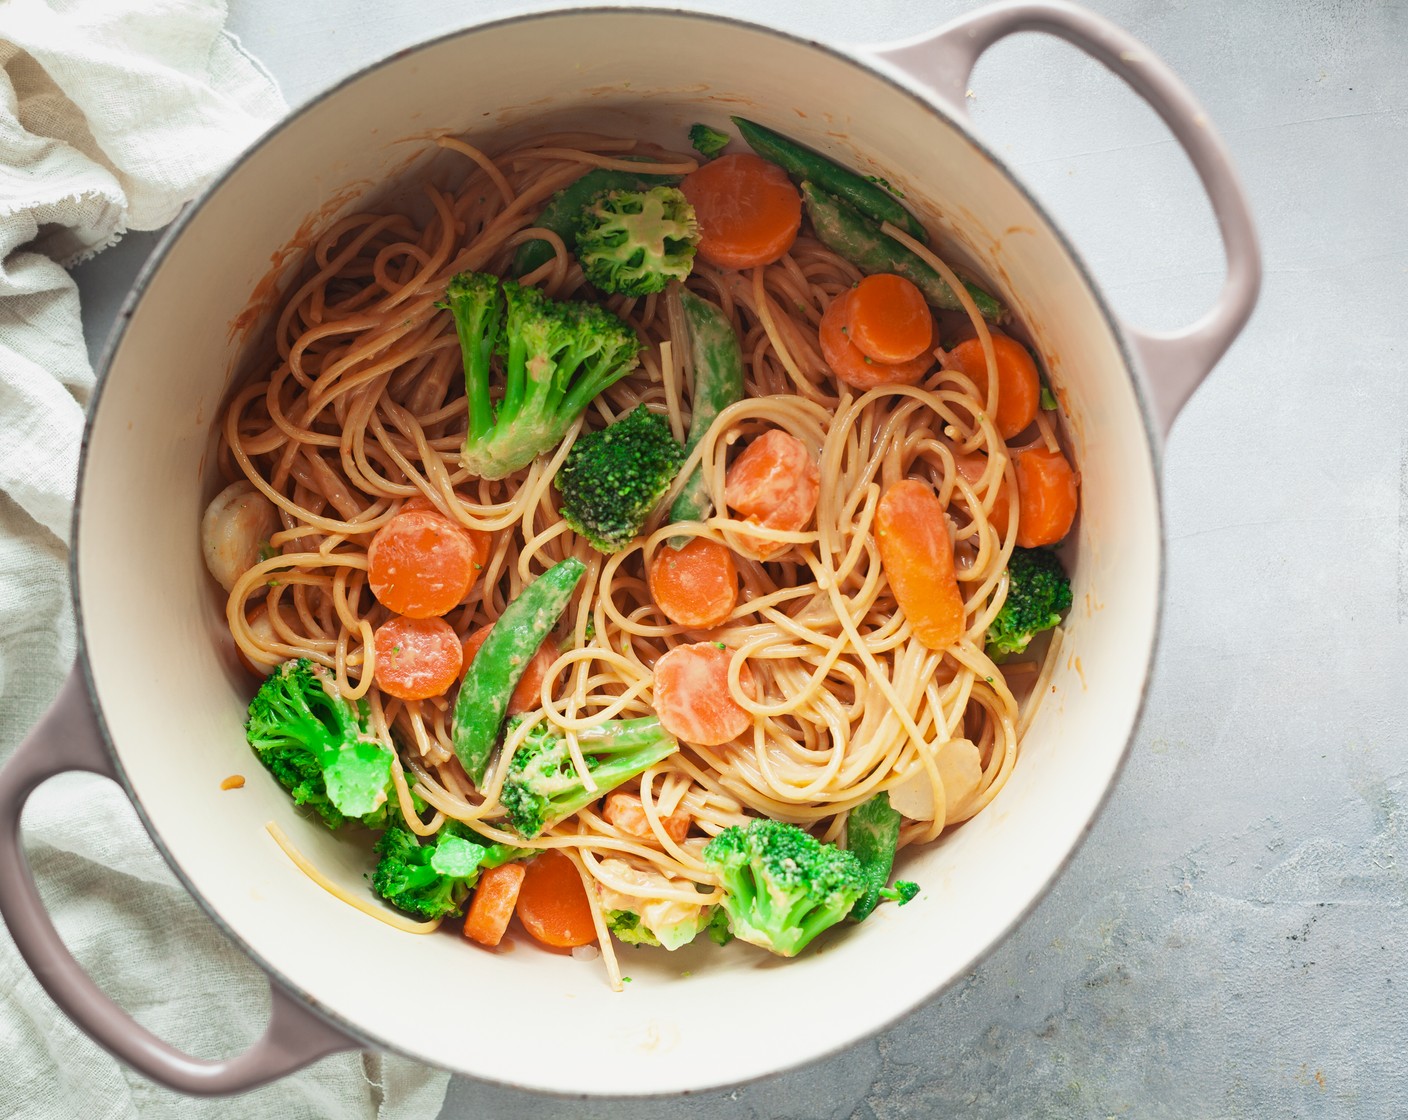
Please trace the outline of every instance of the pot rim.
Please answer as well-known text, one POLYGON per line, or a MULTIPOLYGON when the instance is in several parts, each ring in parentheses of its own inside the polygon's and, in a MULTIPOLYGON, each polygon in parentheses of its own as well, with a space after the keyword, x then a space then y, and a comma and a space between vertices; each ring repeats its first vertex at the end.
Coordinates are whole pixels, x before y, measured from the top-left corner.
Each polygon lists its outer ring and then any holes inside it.
MULTIPOLYGON (((1154 668, 1162 638, 1166 577, 1166 540, 1161 475, 1162 434, 1154 419, 1145 377, 1119 317, 1113 311, 1081 254, 1020 177, 978 136, 964 114, 958 113, 936 92, 921 89, 903 69, 858 47, 850 50, 750 20, 698 10, 599 4, 516 14, 464 26, 399 49, 348 74, 303 102, 264 132, 211 181, 169 225, 139 271, 113 322, 100 352, 80 446, 68 563, 77 637, 77 662, 100 735, 122 787, 149 837, 183 888, 212 922, 262 972, 357 1044, 437 1066, 424 1056, 382 1038, 328 1008, 253 949, 190 880, 160 834, 132 784, 99 703, 87 646, 78 558, 81 545, 82 497, 93 428, 111 370, 135 311, 176 242, 225 184, 272 140, 316 108, 370 74, 440 44, 502 26, 570 16, 659 16, 722 24, 801 45, 875 76, 955 129, 1010 182, 1041 219, 1077 271, 1115 343, 1129 377, 1144 431, 1158 530, 1156 590, 1150 646, 1131 725, 1108 782, 1073 843, 1039 889, 990 942, 940 985, 901 1000, 878 1025, 809 1056, 767 1072, 681 1090, 628 1094, 635 1099, 659 1099, 719 1091, 788 1073, 824 1061, 891 1027, 928 1002, 947 993, 965 975, 986 961, 1035 911, 1080 852, 1121 779, 1146 710, 1154 668)), ((584 1100, 615 1095, 549 1090, 509 1079, 440 1066, 451 1073, 557 1100, 584 1100)))

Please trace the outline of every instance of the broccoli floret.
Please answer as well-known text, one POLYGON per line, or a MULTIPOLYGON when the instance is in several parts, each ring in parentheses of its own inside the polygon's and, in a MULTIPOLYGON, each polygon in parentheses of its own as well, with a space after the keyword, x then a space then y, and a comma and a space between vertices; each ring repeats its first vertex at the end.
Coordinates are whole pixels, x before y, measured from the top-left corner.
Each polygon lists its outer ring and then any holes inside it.
POLYGON ((423 841, 402 823, 395 823, 378 839, 375 850, 381 855, 371 879, 373 891, 397 908, 430 921, 461 912, 466 899, 478 879, 486 849, 482 846, 443 830, 423 841))
POLYGON ((721 907, 717 907, 712 915, 706 931, 710 939, 716 944, 722 947, 734 939, 729 923, 727 911, 721 907))
POLYGON ((337 828, 350 817, 375 828, 385 824, 391 787, 392 752, 388 746, 371 737, 357 708, 340 696, 328 671, 303 658, 284 662, 268 676, 249 705, 246 727, 247 739, 263 763, 297 803, 313 809, 330 828, 337 828))
POLYGON ((686 457, 683 448, 673 437, 666 420, 641 404, 624 418, 602 430, 581 434, 574 444, 555 480, 564 502, 562 513, 569 526, 599 551, 609 553, 625 548, 636 536, 671 483, 686 457))
POLYGON ((690 145, 706 159, 711 159, 718 155, 729 143, 731 138, 728 134, 702 123, 695 123, 689 130, 690 145))
POLYGON ((671 913, 667 920, 654 922, 633 910, 605 910, 604 916, 608 929, 619 940, 626 944, 660 947, 673 951, 694 940, 699 933, 711 927, 717 908, 712 906, 697 907, 674 907, 679 913, 671 913))
POLYGON ((720 833, 703 849, 704 862, 718 874, 725 892, 722 905, 727 914, 732 934, 784 957, 795 956, 821 932, 845 918, 867 887, 865 876, 856 855, 817 840, 797 826, 768 819, 755 819, 747 827, 731 826, 720 833))
POLYGON ((881 897, 891 901, 896 901, 901 907, 917 896, 920 888, 916 882, 910 881, 898 880, 892 886, 881 888, 878 893, 881 897))
POLYGON ((479 861, 480 868, 485 870, 494 868, 506 863, 539 855, 538 849, 523 848, 493 840, 478 833, 469 825, 464 822, 452 818, 445 820, 437 835, 459 837, 485 849, 479 861))
POLYGON ((1070 582, 1057 556, 1047 549, 1026 549, 1014 548, 1008 565, 1009 587, 1006 600, 986 632, 986 648, 989 656, 1000 657, 1023 652, 1036 634, 1059 624, 1062 614, 1073 603, 1070 582))
MULTIPOLYGON (((679 749, 676 741, 664 730, 657 717, 611 721, 577 734, 578 743, 596 788, 592 791, 585 786, 571 758, 566 739, 539 723, 515 752, 499 796, 511 824, 525 838, 537 837, 548 825, 592 803, 623 782, 639 774, 679 749)), ((508 733, 511 737, 518 721, 510 720, 508 733)))
POLYGON ((583 210, 576 229, 576 253, 587 280, 602 291, 630 296, 641 296, 663 291, 671 279, 683 281, 690 273, 699 236, 695 212, 682 191, 674 186, 655 186, 642 191, 613 190, 600 193, 583 210))
POLYGON ((454 315, 464 366, 469 425, 460 460, 476 476, 496 480, 528 465, 539 454, 558 445, 568 429, 597 395, 635 368, 641 344, 634 331, 618 317, 594 304, 554 301, 534 289, 484 273, 461 273, 450 279, 444 304, 454 315), (491 400, 490 379, 495 356, 503 369, 503 391, 496 407, 491 400))

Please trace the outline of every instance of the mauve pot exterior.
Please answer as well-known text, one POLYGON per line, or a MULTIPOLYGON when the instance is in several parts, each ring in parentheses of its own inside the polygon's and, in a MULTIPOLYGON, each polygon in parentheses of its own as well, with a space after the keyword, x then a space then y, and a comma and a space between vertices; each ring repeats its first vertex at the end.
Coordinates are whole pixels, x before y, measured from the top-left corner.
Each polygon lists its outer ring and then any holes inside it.
POLYGON ((879 1029, 962 974, 1031 908, 1088 830, 1120 768, 1141 707, 1158 628, 1163 566, 1156 453, 1164 428, 1249 315, 1260 276, 1250 218, 1220 144, 1172 75, 1103 21, 1062 3, 987 8, 940 32, 879 52, 847 54, 746 24, 676 11, 584 10, 528 17, 468 30, 402 54, 347 81, 261 140, 170 232, 124 312, 90 416, 81 472, 73 558, 83 671, 0 777, 0 905, 19 946, 63 1008, 105 1046, 156 1080, 196 1094, 241 1091, 340 1047, 390 1048, 465 1074, 556 1093, 669 1094, 738 1082, 823 1056, 879 1029), (880 908, 864 925, 838 931, 800 959, 782 963, 748 947, 693 946, 675 953, 623 950, 626 992, 611 994, 598 967, 546 952, 481 953, 450 936, 411 937, 346 906, 299 873, 264 830, 274 820, 319 867, 355 892, 364 890, 369 852, 302 816, 252 758, 241 731, 250 686, 223 624, 223 598, 204 572, 197 540, 212 427, 263 309, 249 294, 274 269, 290 276, 300 262, 274 250, 299 244, 313 214, 330 219, 422 170, 436 133, 462 134, 492 151, 513 139, 570 125, 679 143, 692 121, 721 122, 730 112, 750 116, 894 184, 944 241, 943 250, 991 279, 1049 359, 1082 483, 1072 614, 1054 679, 1010 781, 989 809, 902 865, 925 889, 912 905, 880 908), (1208 187, 1229 245, 1229 284, 1213 314, 1190 330, 1161 340, 1120 327, 1067 243, 1025 191, 968 130, 959 103, 969 69, 988 42, 1027 26, 1060 34, 1102 58, 1150 98, 1188 148, 1208 187), (75 767, 121 779, 160 848, 200 903, 277 982, 274 1024, 255 1050, 224 1063, 188 1060, 126 1022, 53 943, 12 837, 25 795, 44 775, 75 767), (551 1023, 552 1058, 522 1040, 551 1023), (232 772, 250 776, 237 794, 218 788, 232 772))

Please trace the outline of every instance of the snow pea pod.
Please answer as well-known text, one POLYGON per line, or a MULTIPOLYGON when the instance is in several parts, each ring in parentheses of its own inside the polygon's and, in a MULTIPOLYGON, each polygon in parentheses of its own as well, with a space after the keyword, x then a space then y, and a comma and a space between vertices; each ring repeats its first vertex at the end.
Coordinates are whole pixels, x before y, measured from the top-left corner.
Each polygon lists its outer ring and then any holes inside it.
POLYGON ((757 123, 736 116, 731 118, 745 140, 758 155, 780 166, 797 182, 809 181, 829 193, 843 199, 878 223, 888 221, 921 242, 928 243, 928 233, 915 217, 886 189, 823 155, 757 123))
POLYGON ((564 612, 586 568, 580 560, 571 557, 554 566, 528 586, 505 608, 470 664, 457 698, 452 725, 452 738, 457 757, 476 785, 482 785, 505 718, 509 699, 532 658, 564 612))
MULTIPOLYGON (((597 168, 588 172, 555 194, 534 223, 536 227, 550 229, 570 245, 583 209, 597 194, 611 190, 637 191, 659 184, 678 184, 679 176, 641 174, 634 172, 597 168)), ((523 243, 515 254, 512 266, 514 276, 521 277, 553 259, 554 253, 549 241, 535 240, 523 243)))
MULTIPOLYGON (((721 411, 742 398, 744 390, 743 357, 737 335, 729 320, 717 306, 681 287, 679 295, 688 331, 693 375, 692 414, 685 452, 689 454, 701 440, 721 411)), ((701 521, 709 512, 712 505, 702 464, 696 466, 670 508, 670 521, 701 521)), ((672 547, 681 548, 691 538, 681 536, 670 539, 672 547)))
MULTIPOLYGON (((947 310, 961 310, 962 304, 941 276, 913 252, 883 232, 879 226, 846 202, 811 182, 802 182, 801 187, 805 207, 818 238, 829 248, 867 273, 896 273, 918 285, 930 305, 947 310)), ((971 283, 964 283, 984 319, 1000 321, 1006 312, 1004 306, 989 294, 971 283)))

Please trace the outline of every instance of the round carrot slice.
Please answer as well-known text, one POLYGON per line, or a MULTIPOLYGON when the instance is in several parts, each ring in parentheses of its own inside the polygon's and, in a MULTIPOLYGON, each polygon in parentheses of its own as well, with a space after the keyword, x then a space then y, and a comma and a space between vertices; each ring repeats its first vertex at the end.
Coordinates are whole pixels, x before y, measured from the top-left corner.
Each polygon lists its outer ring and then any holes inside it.
POLYGON ((695 537, 679 550, 667 546, 656 551, 648 573, 649 588, 656 604, 665 616, 675 624, 692 628, 707 629, 718 625, 728 618, 737 602, 738 572, 731 550, 716 541, 695 537))
POLYGON ((734 153, 709 161, 685 177, 679 187, 695 210, 700 233, 697 254, 702 260, 722 268, 737 269, 766 265, 778 260, 792 247, 801 224, 801 195, 781 168, 752 153, 734 153))
POLYGON ((1078 486, 1075 474, 1070 464, 1060 452, 1038 447, 1015 455, 1015 463, 1019 508, 1017 544, 1025 549, 1058 543, 1070 530, 1078 506, 1078 486))
MULTIPOLYGON (((1024 346, 1011 337, 992 331, 991 335, 998 374, 998 405, 993 414, 993 423, 1003 440, 1012 439, 1034 421, 1040 401, 1040 378, 1034 361, 1024 346)), ((981 400, 986 401, 989 375, 980 339, 972 338, 959 343, 946 354, 945 365, 963 373, 974 382, 981 400)))
POLYGON ((517 915, 528 933, 541 943, 558 948, 569 948, 594 942, 597 937, 591 906, 576 867, 570 858, 558 850, 548 849, 527 864, 517 899, 517 915))
MULTIPOLYGON (((530 660, 509 701, 507 713, 512 716, 537 709, 540 705, 542 685, 558 655, 558 648, 549 637, 543 642, 530 660)), ((467 671, 476 654, 492 629, 492 624, 486 624, 473 631, 463 642, 463 670, 467 671)))
POLYGON ((931 348, 933 337, 933 319, 923 293, 912 281, 893 273, 880 273, 864 277, 851 291, 848 306, 848 337, 853 344, 874 361, 892 364, 906 362, 919 357, 931 348))
POLYGON ((854 289, 842 293, 833 299, 824 313, 819 328, 819 342, 823 357, 838 380, 862 392, 884 385, 905 385, 917 383, 934 364, 933 356, 926 352, 908 361, 893 363, 880 362, 866 355, 849 337, 849 319, 851 302, 855 293, 854 289))
POLYGON ((375 667, 375 683, 387 694, 405 700, 420 700, 444 694, 459 677, 463 654, 459 638, 451 626, 439 617, 422 619, 394 616, 374 631, 375 667))
MULTIPOLYGON (((728 673, 734 654, 720 643, 702 642, 675 647, 656 661, 654 675, 654 705, 662 725, 673 735, 686 742, 706 746, 717 746, 737 738, 752 726, 752 716, 734 700, 728 685, 728 673)), ((751 697, 755 696, 753 676, 745 661, 740 670, 740 684, 744 693, 751 697)))
MULTIPOLYGON (((989 520, 1001 535, 1006 533, 1010 514, 1010 494, 1005 474, 998 483, 996 498, 988 515, 989 520)), ((963 455, 957 453, 953 456, 958 473, 971 485, 976 485, 982 478, 987 469, 988 463, 987 457, 982 454, 963 455)))
POLYGON ((374 535, 368 549, 368 582, 377 600, 393 612, 413 618, 428 618, 442 616, 461 602, 483 564, 477 557, 475 541, 463 527, 436 512, 412 511, 395 516, 374 535))
MULTIPOLYGON (((820 493, 820 470, 803 442, 782 429, 772 429, 754 440, 728 468, 725 486, 725 503, 748 521, 762 527, 786 531, 797 531, 805 528, 812 518, 820 493)), ((786 542, 749 537, 742 542, 764 556, 785 549, 786 542)))
POLYGON ((908 478, 893 485, 883 495, 877 508, 875 523, 882 567, 898 605, 908 621, 916 638, 928 649, 943 650, 957 642, 963 633, 965 608, 956 578, 952 543, 948 533, 948 520, 941 502, 928 484, 908 478))

